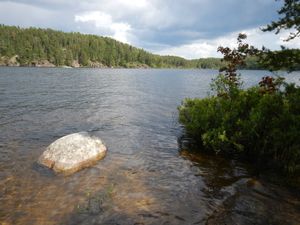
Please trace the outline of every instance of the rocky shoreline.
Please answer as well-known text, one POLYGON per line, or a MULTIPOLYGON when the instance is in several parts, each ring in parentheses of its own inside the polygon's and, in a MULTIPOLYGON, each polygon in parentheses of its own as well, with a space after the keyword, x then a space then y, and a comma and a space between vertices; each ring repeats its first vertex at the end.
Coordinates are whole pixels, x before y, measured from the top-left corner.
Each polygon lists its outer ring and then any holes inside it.
POLYGON ((131 64, 125 67, 117 67, 109 66, 105 65, 100 62, 95 62, 89 61, 87 66, 84 66, 80 64, 78 60, 73 60, 72 64, 70 65, 59 65, 59 66, 52 63, 47 60, 33 60, 32 62, 25 64, 20 64, 19 60, 18 59, 19 55, 16 55, 10 58, 4 57, 0 57, 0 67, 28 67, 49 68, 140 68, 144 69, 149 68, 151 67, 145 64, 141 64, 135 65, 136 64, 131 64))

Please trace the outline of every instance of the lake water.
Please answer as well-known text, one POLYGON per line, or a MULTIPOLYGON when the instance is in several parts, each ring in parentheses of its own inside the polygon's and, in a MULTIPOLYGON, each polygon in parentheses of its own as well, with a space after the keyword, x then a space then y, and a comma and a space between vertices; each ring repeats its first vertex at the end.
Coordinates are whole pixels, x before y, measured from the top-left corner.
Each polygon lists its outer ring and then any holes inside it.
MULTIPOLYGON (((218 72, 213 70, 108 69, 10 68, 2 67, 0 71, 0 224, 164 224, 300 224, 300 199, 296 191, 291 191, 252 177, 250 172, 253 167, 235 161, 206 155, 194 154, 187 149, 179 147, 178 140, 184 132, 178 121, 177 108, 185 97, 203 97, 208 94, 210 81, 218 72), (107 156, 94 166, 69 176, 56 175, 36 164, 38 158, 48 145, 59 137, 79 131, 87 131, 99 137, 106 143, 108 150, 107 156)), ((270 74, 265 71, 242 71, 242 76, 246 87, 256 84, 261 77, 270 74)), ((299 83, 300 72, 286 75, 288 81, 299 83)))

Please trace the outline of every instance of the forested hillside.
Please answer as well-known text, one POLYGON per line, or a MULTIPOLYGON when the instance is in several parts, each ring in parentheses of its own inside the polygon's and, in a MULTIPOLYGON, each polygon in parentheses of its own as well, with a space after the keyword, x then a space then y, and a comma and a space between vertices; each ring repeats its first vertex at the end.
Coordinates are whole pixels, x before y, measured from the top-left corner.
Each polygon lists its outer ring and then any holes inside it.
MULTIPOLYGON (((220 68, 222 64, 221 60, 217 58, 208 58, 191 60, 187 60, 183 58, 174 56, 162 56, 153 54, 146 51, 117 41, 111 38, 92 35, 88 35, 77 33, 68 33, 57 31, 51 29, 29 28, 24 29, 19 27, 0 25, 0 65, 21 66, 61 66, 84 67, 115 67, 136 68, 140 67, 165 68, 220 68)), ((249 65, 253 68, 257 68, 257 64, 253 59, 249 65)))

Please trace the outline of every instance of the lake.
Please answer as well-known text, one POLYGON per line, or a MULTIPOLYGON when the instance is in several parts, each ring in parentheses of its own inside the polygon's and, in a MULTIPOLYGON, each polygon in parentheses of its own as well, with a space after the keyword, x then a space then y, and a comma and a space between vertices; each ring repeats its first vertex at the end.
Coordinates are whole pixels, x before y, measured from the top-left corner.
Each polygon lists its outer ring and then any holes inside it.
MULTIPOLYGON (((0 224, 178 224, 283 224, 300 224, 300 201, 299 192, 281 187, 253 177, 251 172, 253 166, 215 156, 196 154, 181 146, 178 141, 184 132, 178 121, 177 108, 183 99, 189 97, 206 97, 210 90, 209 84, 218 72, 214 70, 132 69, 87 69, 37 68, 15 68, 1 67, 0 72, 0 224), (58 138, 68 134, 82 131, 87 131, 101 138, 108 148, 107 156, 93 167, 85 169, 70 176, 55 175, 50 171, 37 165, 36 161, 47 146, 58 138)), ((262 76, 269 75, 268 71, 242 71, 245 88, 257 84, 262 76)), ((299 83, 300 72, 285 75, 288 81, 299 83)))

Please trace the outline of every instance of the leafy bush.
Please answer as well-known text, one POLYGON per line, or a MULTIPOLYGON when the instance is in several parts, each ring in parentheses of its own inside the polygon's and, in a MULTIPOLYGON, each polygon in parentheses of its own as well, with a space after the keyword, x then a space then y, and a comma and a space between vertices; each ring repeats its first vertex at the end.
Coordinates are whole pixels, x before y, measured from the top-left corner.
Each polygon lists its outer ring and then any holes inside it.
POLYGON ((179 120, 185 126, 187 134, 191 136, 199 144, 205 149, 226 154, 236 154, 246 156, 266 165, 270 165, 278 167, 289 173, 295 173, 300 171, 300 87, 295 86, 295 84, 287 84, 280 78, 275 79, 268 77, 263 79, 259 86, 256 86, 246 90, 242 90, 236 86, 229 88, 231 84, 226 83, 225 75, 219 75, 213 83, 217 95, 201 99, 185 99, 179 109, 179 120), (265 81, 270 78, 272 81, 265 81))
MULTIPOLYGON (((246 64, 248 59, 258 58, 261 65, 271 71, 285 69, 291 71, 300 67, 299 49, 288 49, 282 46, 282 51, 271 51, 264 47, 260 50, 242 41, 248 37, 244 34, 239 34, 237 40, 238 48, 219 47, 218 51, 222 53, 225 66, 220 69, 221 74, 212 82, 212 89, 216 92, 215 96, 199 99, 186 99, 179 108, 179 120, 185 126, 187 134, 194 138, 204 149, 227 154, 235 154, 253 159, 263 165, 277 167, 291 174, 300 174, 300 87, 293 84, 288 84, 284 82, 283 78, 263 77, 259 85, 246 90, 241 89, 241 82, 237 70, 246 64)), ((261 30, 266 31, 275 31, 277 35, 281 30, 293 29, 286 41, 300 37, 300 0, 284 0, 284 5, 278 12, 281 17, 277 20, 261 30)))

